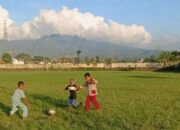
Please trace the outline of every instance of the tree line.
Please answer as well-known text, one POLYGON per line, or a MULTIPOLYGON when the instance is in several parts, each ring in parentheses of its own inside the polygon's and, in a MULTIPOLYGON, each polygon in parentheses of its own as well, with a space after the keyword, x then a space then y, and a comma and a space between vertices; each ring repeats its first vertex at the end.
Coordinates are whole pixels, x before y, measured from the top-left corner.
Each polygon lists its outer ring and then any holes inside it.
POLYGON ((155 62, 162 63, 166 66, 176 64, 180 64, 180 51, 163 51, 165 52, 161 52, 158 56, 152 56, 148 58, 146 58, 144 62, 149 62, 150 63, 155 62))
MULTIPOLYGON (((79 50, 75 53, 77 54, 73 57, 68 56, 64 56, 59 58, 51 58, 44 56, 32 56, 29 54, 25 53, 21 53, 19 54, 14 57, 15 58, 20 61, 24 61, 25 64, 37 63, 37 64, 41 62, 46 63, 50 63, 48 62, 55 63, 70 63, 77 64, 81 63, 92 64, 102 63, 111 64, 113 62, 117 62, 117 61, 114 57, 114 59, 110 57, 107 57, 103 58, 99 56, 92 57, 84 56, 86 57, 81 56, 82 51, 80 50, 79 50)), ((12 64, 13 60, 13 58, 10 53, 5 53, 2 55, 2 59, 3 63, 8 64, 12 64)))
MULTIPOLYGON (((138 62, 138 58, 137 60, 133 60, 127 59, 119 60, 118 58, 106 57, 102 57, 98 56, 92 57, 84 56, 86 57, 81 56, 82 52, 81 50, 78 50, 75 55, 74 57, 70 56, 65 56, 58 58, 51 58, 43 56, 33 56, 33 57, 29 54, 25 53, 21 53, 14 57, 18 60, 23 61, 24 61, 25 64, 36 63, 44 62, 45 63, 50 63, 48 62, 55 63, 70 63, 77 64, 81 63, 92 64, 104 63, 108 65, 112 64, 113 63, 117 63, 135 62, 133 63, 138 62)), ((161 52, 158 56, 151 56, 145 59, 143 62, 150 63, 162 63, 166 66, 168 65, 179 64, 180 62, 180 51, 163 51, 165 52, 161 52)), ((8 53, 6 53, 2 55, 2 61, 7 64, 11 64, 12 62, 12 56, 8 53)))

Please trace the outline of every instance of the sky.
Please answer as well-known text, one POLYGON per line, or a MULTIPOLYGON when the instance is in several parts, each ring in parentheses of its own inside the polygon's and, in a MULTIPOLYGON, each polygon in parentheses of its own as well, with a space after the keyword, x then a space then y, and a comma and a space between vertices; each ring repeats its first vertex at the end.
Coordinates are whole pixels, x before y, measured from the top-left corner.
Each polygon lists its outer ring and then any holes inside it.
MULTIPOLYGON (((79 14, 70 16, 75 19, 80 18, 81 15, 86 18, 75 24, 72 28, 77 24, 80 26, 82 24, 84 28, 82 29, 78 29, 86 33, 86 35, 79 32, 72 34, 72 30, 69 31, 67 28, 61 27, 57 24, 56 28, 60 28, 62 30, 68 30, 68 33, 64 31, 55 30, 47 26, 47 21, 40 24, 46 25, 46 27, 52 31, 46 33, 49 34, 54 32, 58 32, 61 34, 76 35, 81 36, 87 38, 102 39, 108 36, 108 40, 112 42, 135 43, 152 43, 147 45, 141 44, 134 44, 131 46, 136 46, 144 48, 150 48, 154 49, 159 47, 165 49, 173 49, 180 48, 180 1, 178 0, 0 0, 0 6, 7 11, 10 19, 19 26, 23 25, 27 22, 31 22, 31 25, 38 25, 38 29, 41 29, 37 23, 34 19, 39 16, 41 16, 41 10, 46 10, 46 13, 42 14, 43 15, 50 15, 48 10, 55 11, 58 15, 58 13, 62 13, 64 7, 67 8, 65 12, 72 11, 68 13, 75 13, 74 9, 77 8, 79 14), (94 24, 84 25, 84 22, 86 22, 90 16, 82 15, 88 12, 93 15, 94 24), (92 30, 87 32, 87 26, 94 27, 95 30, 103 34, 102 36, 95 37, 92 30), (116 35, 117 31, 121 31, 124 33, 121 35, 116 35), (96 19, 96 17, 102 17, 103 19, 96 19), (101 31, 108 26, 107 30, 101 31), (112 34, 104 34, 108 32, 112 34), (115 30, 115 27, 120 29, 115 30), (98 25, 95 29, 95 25, 98 25), (129 33, 133 31, 133 34, 129 33), (126 27, 121 27, 124 25, 126 27), (101 25, 99 25, 100 21, 101 25)), ((65 22, 70 19, 65 19, 57 18, 59 19, 50 23, 56 24, 58 20, 65 22)), ((29 28, 30 25, 26 25, 26 29, 20 29, 21 32, 25 30, 27 31, 27 27, 29 28)), ((58 17, 62 17, 65 15, 60 15, 58 17)), ((42 32, 39 36, 43 36, 42 32)), ((28 35, 28 37, 34 37, 29 35, 28 35)), ((39 21, 43 21, 40 18, 39 21)), ((35 30, 31 28, 30 30, 35 30)))

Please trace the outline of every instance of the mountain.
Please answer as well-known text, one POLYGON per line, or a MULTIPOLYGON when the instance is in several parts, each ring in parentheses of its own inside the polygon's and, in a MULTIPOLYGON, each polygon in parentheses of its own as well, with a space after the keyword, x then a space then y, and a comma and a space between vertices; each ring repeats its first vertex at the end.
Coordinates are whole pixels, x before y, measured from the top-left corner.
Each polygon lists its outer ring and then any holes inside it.
POLYGON ((53 57, 68 56, 72 56, 76 55, 76 51, 79 50, 83 51, 82 52, 82 56, 95 56, 97 55, 103 57, 109 57, 113 56, 116 57, 120 59, 129 58, 129 59, 136 58, 144 58, 153 55, 157 55, 161 52, 160 51, 154 50, 148 50, 136 48, 129 47, 122 45, 112 44, 104 42, 97 42, 85 39, 75 36, 66 36, 56 35, 52 35, 50 36, 42 37, 42 38, 35 40, 19 40, 7 41, 1 40, 0 43, 0 52, 1 56, 4 52, 8 52, 15 56, 16 55, 23 52, 28 53, 34 56, 37 55, 53 57))

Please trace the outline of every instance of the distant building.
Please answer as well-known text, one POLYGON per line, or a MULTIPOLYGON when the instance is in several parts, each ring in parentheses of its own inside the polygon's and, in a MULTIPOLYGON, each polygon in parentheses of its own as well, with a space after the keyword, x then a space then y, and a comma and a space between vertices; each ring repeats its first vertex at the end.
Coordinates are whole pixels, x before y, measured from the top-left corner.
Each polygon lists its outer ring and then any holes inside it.
POLYGON ((42 61, 41 60, 38 64, 42 65, 46 64, 42 61))
POLYGON ((141 59, 136 62, 138 63, 144 63, 144 58, 141 58, 141 59))
POLYGON ((16 59, 17 58, 12 58, 12 64, 17 65, 24 65, 24 61, 16 59))

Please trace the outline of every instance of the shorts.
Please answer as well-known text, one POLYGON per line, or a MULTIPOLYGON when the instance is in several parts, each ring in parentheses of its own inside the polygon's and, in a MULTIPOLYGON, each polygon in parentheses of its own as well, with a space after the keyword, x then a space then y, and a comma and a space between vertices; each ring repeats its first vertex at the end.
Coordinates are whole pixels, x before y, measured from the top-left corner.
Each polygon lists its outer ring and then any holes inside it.
POLYGON ((78 105, 78 103, 76 99, 68 99, 68 106, 73 106, 77 107, 78 105))

